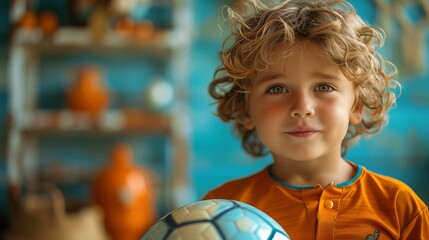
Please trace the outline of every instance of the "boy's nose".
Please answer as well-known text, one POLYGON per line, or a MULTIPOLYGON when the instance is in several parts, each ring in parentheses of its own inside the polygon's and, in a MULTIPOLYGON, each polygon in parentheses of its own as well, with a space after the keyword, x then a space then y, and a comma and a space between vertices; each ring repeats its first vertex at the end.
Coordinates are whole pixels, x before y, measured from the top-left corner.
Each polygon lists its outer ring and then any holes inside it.
POLYGON ((306 94, 297 94, 294 97, 291 110, 290 111, 291 117, 298 118, 306 118, 313 117, 315 113, 314 108, 314 104, 310 97, 305 95, 306 94))

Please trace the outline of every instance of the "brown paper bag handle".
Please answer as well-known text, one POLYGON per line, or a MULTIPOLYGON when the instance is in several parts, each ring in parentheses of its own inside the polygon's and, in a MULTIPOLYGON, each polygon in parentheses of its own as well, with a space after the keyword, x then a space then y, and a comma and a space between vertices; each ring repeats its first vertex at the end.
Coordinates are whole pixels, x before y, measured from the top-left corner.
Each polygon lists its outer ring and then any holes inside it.
POLYGON ((37 184, 32 184, 28 186, 28 192, 23 200, 24 210, 27 211, 31 211, 35 209, 39 206, 40 208, 40 193, 43 192, 47 193, 51 201, 50 202, 53 215, 56 221, 60 221, 65 218, 66 213, 65 206, 65 200, 63 195, 59 188, 53 184, 49 183, 39 183, 37 184))

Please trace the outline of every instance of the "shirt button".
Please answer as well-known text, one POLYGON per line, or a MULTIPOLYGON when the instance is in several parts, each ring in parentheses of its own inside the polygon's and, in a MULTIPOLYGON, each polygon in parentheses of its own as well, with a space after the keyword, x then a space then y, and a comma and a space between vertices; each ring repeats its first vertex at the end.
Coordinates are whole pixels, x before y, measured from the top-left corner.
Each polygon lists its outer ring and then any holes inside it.
POLYGON ((324 203, 325 208, 331 209, 335 206, 334 205, 333 201, 329 200, 326 200, 324 203))

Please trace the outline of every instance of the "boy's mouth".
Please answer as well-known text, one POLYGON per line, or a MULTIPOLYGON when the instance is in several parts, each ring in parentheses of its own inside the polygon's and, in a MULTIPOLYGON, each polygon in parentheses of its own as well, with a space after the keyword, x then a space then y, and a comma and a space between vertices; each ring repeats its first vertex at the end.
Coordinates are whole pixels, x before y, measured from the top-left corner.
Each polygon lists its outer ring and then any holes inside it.
POLYGON ((302 127, 297 127, 285 132, 287 134, 296 137, 308 137, 313 135, 321 131, 311 128, 312 127, 300 126, 302 127))
POLYGON ((298 131, 294 132, 285 132, 289 135, 296 137, 308 137, 313 135, 317 133, 319 131, 298 131))

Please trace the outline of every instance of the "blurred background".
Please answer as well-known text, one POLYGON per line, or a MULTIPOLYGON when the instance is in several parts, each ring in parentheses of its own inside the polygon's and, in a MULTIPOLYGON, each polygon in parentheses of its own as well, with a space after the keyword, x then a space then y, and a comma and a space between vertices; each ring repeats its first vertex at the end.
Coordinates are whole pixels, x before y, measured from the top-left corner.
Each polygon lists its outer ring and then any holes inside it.
MULTIPOLYGON (((215 108, 208 94, 207 87, 219 62, 217 54, 229 30, 221 6, 239 4, 240 0, 40 0, 10 0, 0 2, 0 215, 1 236, 10 239, 28 236, 50 239, 46 232, 51 231, 50 236, 69 235, 79 229, 80 237, 86 234, 91 239, 134 239, 158 217, 179 206, 199 199, 209 190, 229 180, 257 172, 271 162, 271 158, 254 159, 245 154, 230 125, 222 123, 214 114, 215 108), (62 218, 67 220, 56 233, 44 227, 50 222, 62 218), (130 232, 130 236, 117 237, 117 231, 130 232)), ((369 139, 363 139, 347 154, 347 159, 362 164, 373 171, 400 179, 410 185, 425 202, 429 204, 429 126, 429 79, 428 64, 429 0, 390 1, 376 0, 359 1, 351 2, 366 22, 384 27, 388 35, 387 42, 380 52, 395 63, 400 73, 399 79, 404 88, 396 107, 390 113, 391 118, 382 133, 369 139)))

